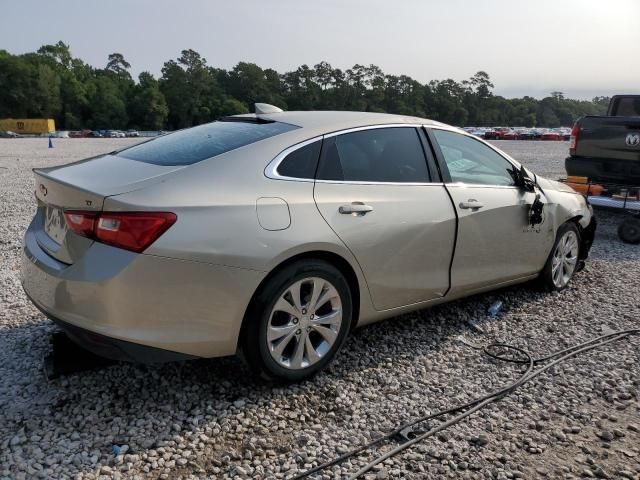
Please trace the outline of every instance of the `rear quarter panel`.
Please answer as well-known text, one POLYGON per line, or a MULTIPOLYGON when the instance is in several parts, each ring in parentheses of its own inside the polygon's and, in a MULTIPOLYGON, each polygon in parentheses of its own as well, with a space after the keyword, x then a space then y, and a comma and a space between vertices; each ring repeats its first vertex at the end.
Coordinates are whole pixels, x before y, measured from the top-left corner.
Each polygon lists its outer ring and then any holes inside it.
MULTIPOLYGON (((267 178, 264 174, 265 167, 275 156, 294 142, 278 140, 246 146, 192 166, 176 173, 162 182, 137 191, 110 197, 105 200, 104 209, 114 211, 139 210, 172 211, 178 216, 177 222, 150 247, 143 253, 154 255, 265 272, 269 272, 291 257, 311 251, 327 251, 341 256, 353 267, 360 285, 361 313, 365 318, 371 307, 370 297, 364 277, 356 260, 319 214, 313 198, 314 182, 277 180, 267 178), (269 231, 260 224, 257 212, 257 200, 264 197, 282 199, 287 203, 291 218, 288 228, 269 231)), ((253 292, 259 285, 246 285, 253 292)))

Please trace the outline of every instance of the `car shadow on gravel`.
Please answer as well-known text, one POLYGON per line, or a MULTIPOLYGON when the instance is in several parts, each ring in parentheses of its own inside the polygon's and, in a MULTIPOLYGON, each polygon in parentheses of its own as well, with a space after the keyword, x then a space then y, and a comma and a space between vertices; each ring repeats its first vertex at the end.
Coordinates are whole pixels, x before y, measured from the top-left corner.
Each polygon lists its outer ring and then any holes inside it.
MULTIPOLYGON (((60 442, 60 451, 66 451, 64 445, 101 457, 103 463, 113 459, 112 445, 128 445, 130 455, 175 442, 176 435, 189 436, 208 424, 214 424, 212 432, 221 438, 210 452, 212 458, 228 456, 242 449, 242 445, 249 436, 268 438, 271 443, 278 435, 272 427, 280 422, 299 422, 293 413, 299 401, 305 401, 305 408, 315 408, 317 416, 307 421, 322 424, 328 411, 333 411, 332 423, 341 421, 340 409, 326 410, 326 402, 336 400, 342 389, 366 387, 367 373, 397 367, 397 361, 416 362, 425 357, 431 358, 435 366, 444 359, 451 343, 448 339, 462 335, 477 337, 478 333, 469 326, 469 321, 486 319, 485 307, 498 297, 525 303, 532 293, 522 294, 524 287, 514 288, 453 302, 358 329, 349 338, 342 352, 328 369, 311 380, 295 385, 277 385, 265 383, 254 378, 240 359, 234 357, 152 365, 120 363, 105 368, 74 374, 47 382, 40 367, 42 357, 46 350, 46 337, 53 329, 30 325, 5 332, 25 339, 34 336, 26 330, 38 328, 38 348, 17 352, 16 355, 32 355, 27 369, 23 364, 14 366, 24 371, 23 382, 29 393, 5 405, 4 415, 7 438, 0 437, 0 445, 22 435, 24 439, 14 440, 26 453, 43 441, 50 443, 60 442), (271 418, 266 424, 244 425, 243 418, 255 418, 250 410, 272 411, 271 418), (249 430, 241 439, 234 438, 228 425, 230 417, 249 430)), ((461 385, 447 393, 459 397, 464 394, 464 381, 473 381, 474 373, 470 372, 459 379, 461 385)), ((291 434, 281 430, 280 450, 291 449, 291 434)), ((409 395, 411 391, 386 384, 390 395, 409 395)), ((443 380, 426 376, 420 380, 437 384, 443 380)), ((341 411, 348 418, 350 409, 346 407, 341 411)))
MULTIPOLYGON (((20 447, 27 456, 44 441, 49 445, 59 443, 59 452, 98 455, 103 463, 113 458, 112 445, 128 445, 130 454, 162 446, 179 435, 187 436, 206 424, 215 424, 213 432, 225 438, 214 447, 213 458, 240 449, 243 442, 228 435, 227 419, 250 417, 249 410, 284 409, 265 424, 245 425, 255 436, 273 439, 272 422, 291 422, 298 400, 317 408, 317 417, 309 420, 320 424, 327 411, 323 404, 336 398, 348 382, 362 383, 367 372, 389 367, 399 355, 406 361, 414 361, 423 356, 438 358, 448 337, 463 334, 476 335, 466 322, 476 314, 478 300, 484 305, 494 296, 478 299, 466 299, 356 330, 348 340, 343 351, 327 371, 304 383, 295 385, 273 385, 254 379, 240 359, 234 357, 152 365, 120 363, 104 368, 78 373, 47 381, 42 370, 42 359, 47 350, 47 338, 54 329, 48 326, 33 324, 4 331, 5 339, 20 338, 17 342, 7 342, 8 351, 15 350, 16 365, 7 364, 3 368, 19 370, 22 374, 19 388, 5 387, 2 395, 4 427, 0 427, 0 446, 8 448, 11 442, 20 447)), ((282 440, 281 449, 291 448, 289 440, 282 440)))

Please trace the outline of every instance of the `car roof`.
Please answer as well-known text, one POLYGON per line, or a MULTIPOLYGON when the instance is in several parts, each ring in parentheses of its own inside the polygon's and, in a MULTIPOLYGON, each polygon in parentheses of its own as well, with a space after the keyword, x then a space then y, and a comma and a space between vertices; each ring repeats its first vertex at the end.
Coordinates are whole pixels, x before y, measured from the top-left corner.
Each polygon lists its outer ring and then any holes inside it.
POLYGON ((260 114, 247 114, 233 116, 241 118, 255 118, 286 123, 302 127, 308 135, 320 135, 336 131, 359 127, 386 124, 413 124, 439 126, 448 126, 439 122, 417 117, 382 113, 346 111, 285 111, 276 113, 260 114))

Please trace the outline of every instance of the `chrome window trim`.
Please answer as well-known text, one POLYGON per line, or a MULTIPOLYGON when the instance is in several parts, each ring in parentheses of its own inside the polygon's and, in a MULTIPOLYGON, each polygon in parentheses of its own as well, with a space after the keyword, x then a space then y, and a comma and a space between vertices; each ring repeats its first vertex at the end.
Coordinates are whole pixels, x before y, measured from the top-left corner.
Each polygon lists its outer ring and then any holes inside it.
POLYGON ((433 125, 414 123, 391 123, 354 127, 335 131, 306 140, 291 146, 279 153, 266 167, 264 173, 267 178, 278 180, 311 183, 337 184, 370 185, 413 186, 450 186, 484 188, 519 189, 515 186, 478 184, 459 182, 454 183, 436 182, 385 182, 363 181, 329 180, 285 176, 278 173, 277 169, 286 156, 295 151, 317 141, 345 134, 367 130, 387 128, 422 128, 437 129, 459 134, 468 137, 485 145, 502 157, 513 166, 520 167, 517 162, 497 148, 485 141, 455 127, 443 125, 433 125))
POLYGON ((385 182, 363 181, 327 180, 322 180, 285 176, 278 173, 277 169, 286 156, 300 148, 319 140, 359 131, 387 128, 423 128, 429 126, 421 123, 393 123, 389 124, 381 124, 355 127, 339 130, 309 139, 287 148, 277 155, 266 167, 264 173, 267 178, 278 180, 304 182, 310 183, 311 182, 331 184, 375 185, 418 186, 443 186, 444 182, 385 182))
POLYGON ((281 175, 277 170, 281 162, 291 153, 310 144, 323 139, 323 136, 317 136, 291 146, 279 153, 266 167, 264 173, 267 178, 278 180, 305 182, 310 182, 312 183, 316 180, 313 178, 308 178, 292 177, 281 175))
POLYGON ((444 186, 444 183, 440 182, 386 182, 364 181, 326 180, 315 180, 316 183, 329 184, 339 184, 362 185, 379 185, 402 186, 444 186))
POLYGON ((389 124, 381 124, 356 127, 340 130, 333 132, 328 133, 324 135, 324 138, 329 138, 341 135, 355 132, 375 129, 390 128, 420 128, 424 126, 423 124, 395 123, 391 123, 389 124))
POLYGON ((474 188, 480 188, 503 189, 520 189, 516 186, 501 185, 479 184, 468 183, 462 182, 452 182, 446 184, 447 187, 451 187, 474 188))

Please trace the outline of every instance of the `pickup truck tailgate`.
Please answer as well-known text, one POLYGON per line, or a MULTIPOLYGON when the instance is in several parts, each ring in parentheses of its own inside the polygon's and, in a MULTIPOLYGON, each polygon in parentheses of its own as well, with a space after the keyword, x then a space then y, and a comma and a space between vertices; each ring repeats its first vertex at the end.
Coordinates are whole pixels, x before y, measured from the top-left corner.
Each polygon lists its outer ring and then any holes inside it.
POLYGON ((579 141, 577 142, 575 156, 582 157, 602 158, 635 161, 640 161, 640 141, 635 140, 636 135, 640 136, 640 117, 602 117, 588 116, 581 119, 580 126, 579 141))

